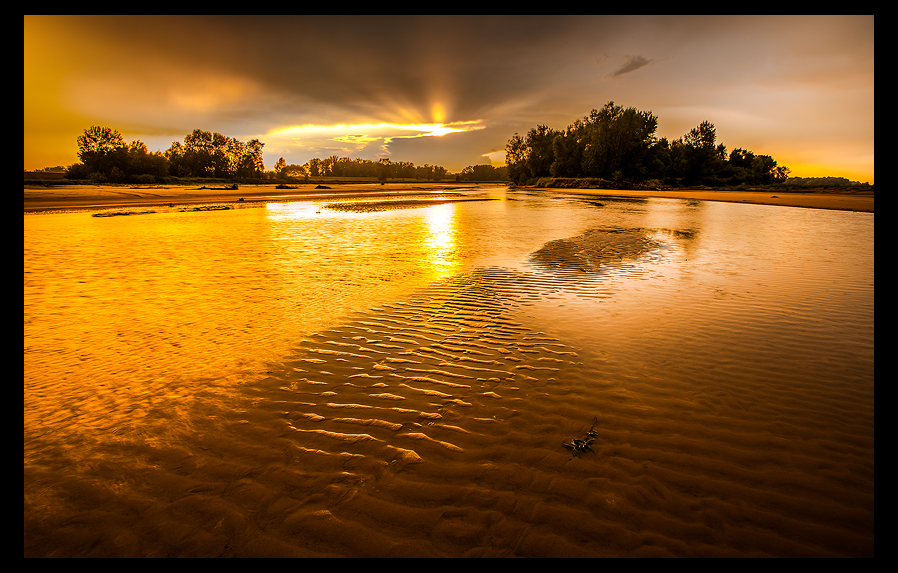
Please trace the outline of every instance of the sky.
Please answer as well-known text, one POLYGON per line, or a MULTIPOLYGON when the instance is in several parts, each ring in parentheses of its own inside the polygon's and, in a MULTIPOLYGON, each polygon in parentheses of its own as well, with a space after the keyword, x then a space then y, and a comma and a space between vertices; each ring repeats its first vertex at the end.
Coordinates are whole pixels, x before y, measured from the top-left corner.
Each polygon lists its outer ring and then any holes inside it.
POLYGON ((706 119, 717 127, 718 143, 770 156, 802 177, 838 176, 874 184, 874 16, 112 16, 25 16, 24 21, 24 166, 26 170, 76 163, 77 137, 93 124, 117 129, 127 141, 142 140, 151 151, 164 150, 196 129, 263 143, 266 170, 281 157, 289 164, 333 156, 441 165, 453 173, 477 164, 503 165, 506 141, 540 124, 561 130, 609 102, 654 113, 658 118, 657 136, 675 140, 706 119))

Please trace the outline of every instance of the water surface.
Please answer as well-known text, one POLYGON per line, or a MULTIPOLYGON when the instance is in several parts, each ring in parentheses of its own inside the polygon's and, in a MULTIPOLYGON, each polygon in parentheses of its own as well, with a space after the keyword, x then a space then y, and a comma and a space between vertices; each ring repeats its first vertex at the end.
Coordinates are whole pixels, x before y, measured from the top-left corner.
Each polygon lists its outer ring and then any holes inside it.
POLYGON ((873 556, 873 214, 682 200, 538 195, 500 189, 472 191, 462 203, 351 207, 320 201, 293 201, 225 211, 183 212, 173 209, 126 217, 94 218, 88 212, 24 216, 24 335, 25 555, 232 556, 284 555, 413 556, 873 556), (598 436, 578 458, 562 445, 592 429, 598 436))

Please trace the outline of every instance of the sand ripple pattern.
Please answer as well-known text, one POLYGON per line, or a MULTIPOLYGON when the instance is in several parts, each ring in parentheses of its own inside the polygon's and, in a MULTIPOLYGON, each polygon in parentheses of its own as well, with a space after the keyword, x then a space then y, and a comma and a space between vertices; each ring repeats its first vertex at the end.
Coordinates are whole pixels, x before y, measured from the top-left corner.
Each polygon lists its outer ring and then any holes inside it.
MULTIPOLYGON (((813 473, 820 452, 800 454, 763 420, 721 420, 721 405, 744 393, 746 384, 709 379, 717 387, 688 406, 674 395, 673 380, 641 379, 635 388, 604 381, 594 366, 584 364, 579 350, 516 320, 519 309, 563 290, 600 303, 608 294, 603 292, 602 275, 645 273, 632 257, 651 262, 656 244, 641 231, 598 230, 551 244, 533 255, 535 273, 488 267, 442 282, 404 303, 386 306, 304 341, 295 361, 280 375, 284 423, 295 432, 301 467, 313 467, 324 458, 339 459, 357 482, 338 486, 342 497, 323 499, 304 511, 302 534, 320 552, 330 547, 345 555, 590 556, 688 556, 851 555, 868 551, 864 535, 848 526, 833 530, 833 523, 864 525, 873 498, 857 492, 834 504, 813 505, 843 479, 873 480, 859 457, 848 454, 844 464, 829 465, 835 483, 813 473), (594 455, 573 459, 560 441, 585 433, 594 412, 599 432, 594 455), (677 429, 682 415, 693 416, 688 432, 677 429), (328 356, 327 363, 306 363, 305 356, 328 356)), ((818 401, 791 394, 779 397, 803 410, 820 408, 818 401)), ((846 428, 839 441, 864 441, 859 430, 846 428)))
POLYGON ((591 229, 576 237, 551 241, 531 255, 531 261, 545 269, 572 270, 584 273, 597 271, 611 262, 618 262, 635 257, 662 245, 648 236, 644 229, 603 229, 591 229))
MULTIPOLYGON (((556 294, 574 294, 594 306, 613 296, 604 279, 610 276, 640 276, 661 251, 643 230, 600 229, 547 245, 532 255, 533 272, 485 267, 441 281, 405 301, 376 308, 302 341, 288 361, 272 366, 271 377, 246 391, 252 404, 198 431, 193 453, 153 462, 183 494, 166 503, 134 499, 135 512, 149 523, 175 524, 141 532, 145 548, 144 555, 409 557, 414 556, 821 556, 872 555, 872 468, 851 447, 868 448, 865 430, 844 421, 858 419, 857 397, 849 390, 785 389, 776 399, 783 410, 755 418, 727 418, 726 412, 762 409, 749 385, 703 373, 709 387, 700 392, 682 382, 604 370, 605 364, 584 363, 583 350, 527 325, 521 310, 546 304, 556 294), (836 406, 827 424, 840 420, 836 440, 819 444, 811 425, 789 426, 797 418, 836 406), (573 458, 561 442, 584 433, 596 421, 595 455, 573 458), (833 501, 833 484, 842 484, 845 493, 833 501), (798 440, 785 438, 797 426, 802 433, 798 440)), ((662 349, 654 358, 667 361, 672 355, 662 349)))

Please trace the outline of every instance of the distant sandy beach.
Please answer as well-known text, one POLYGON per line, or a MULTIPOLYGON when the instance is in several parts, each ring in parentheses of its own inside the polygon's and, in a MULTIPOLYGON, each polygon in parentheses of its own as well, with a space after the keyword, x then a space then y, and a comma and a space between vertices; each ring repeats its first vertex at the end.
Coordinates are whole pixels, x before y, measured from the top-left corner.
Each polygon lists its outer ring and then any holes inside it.
MULTIPOLYGON (((198 186, 156 186, 140 187, 83 185, 50 187, 24 185, 24 212, 54 210, 128 207, 145 207, 180 204, 301 199, 316 196, 388 195, 470 188, 476 184, 430 183, 422 182, 413 184, 403 183, 383 184, 332 184, 321 190, 314 184, 301 184, 292 189, 277 189, 272 185, 245 185, 236 190, 205 188, 198 186)), ((874 212, 874 192, 846 193, 823 191, 800 193, 780 191, 707 190, 653 191, 586 189, 551 189, 523 188, 530 191, 595 195, 606 194, 619 196, 662 197, 709 201, 735 202, 784 206, 869 212, 874 212)))
POLYGON ((116 186, 84 185, 45 187, 25 184, 24 193, 24 208, 26 212, 53 210, 128 207, 147 207, 180 204, 245 202, 263 202, 269 200, 283 200, 331 196, 342 197, 363 194, 388 195, 427 192, 451 187, 446 184, 422 184, 340 184, 327 185, 322 188, 315 184, 298 185, 290 189, 278 189, 273 185, 244 185, 235 190, 216 188, 212 186, 116 186))
POLYGON ((562 189, 550 188, 542 191, 592 195, 605 194, 619 196, 657 197, 676 198, 691 200, 732 202, 798 207, 866 212, 874 212, 874 198, 873 191, 860 193, 846 193, 823 191, 800 193, 782 191, 706 190, 654 191, 626 190, 578 189, 562 189))

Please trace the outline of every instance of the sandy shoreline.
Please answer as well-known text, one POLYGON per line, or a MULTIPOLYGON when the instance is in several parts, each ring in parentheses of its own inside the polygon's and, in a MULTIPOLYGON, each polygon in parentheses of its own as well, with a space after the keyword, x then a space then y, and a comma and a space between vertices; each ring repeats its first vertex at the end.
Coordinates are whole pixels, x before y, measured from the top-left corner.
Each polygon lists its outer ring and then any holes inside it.
MULTIPOLYGON (((277 189, 271 185, 253 185, 243 186, 237 190, 201 189, 195 186, 124 187, 85 185, 52 187, 24 186, 24 212, 76 209, 131 207, 148 207, 174 204, 218 203, 300 199, 325 196, 343 197, 362 194, 375 196, 427 192, 477 187, 471 184, 431 183, 422 182, 418 184, 334 184, 328 189, 316 189, 316 184, 297 185, 295 189, 277 189)), ((525 188, 529 191, 594 195, 606 194, 618 196, 659 197, 788 206, 796 207, 874 212, 874 192, 864 193, 815 192, 803 193, 773 191, 713 190, 649 191, 585 189, 549 189, 525 188)))
POLYGON ((811 208, 870 212, 874 212, 874 196, 872 191, 863 194, 830 192, 817 192, 801 193, 765 190, 761 191, 729 190, 692 190, 670 191, 612 190, 588 189, 560 189, 552 188, 538 190, 556 193, 566 193, 592 195, 604 194, 617 196, 638 197, 660 197, 710 201, 733 202, 811 208))
POLYGON ((208 188, 193 186, 126 187, 86 185, 52 187, 24 186, 24 212, 76 209, 85 209, 119 207, 148 207, 178 204, 258 202, 324 197, 343 197, 357 195, 381 196, 449 190, 459 186, 444 184, 423 184, 365 184, 331 185, 320 189, 314 184, 296 186, 292 189, 278 189, 272 185, 245 185, 236 190, 208 188))

